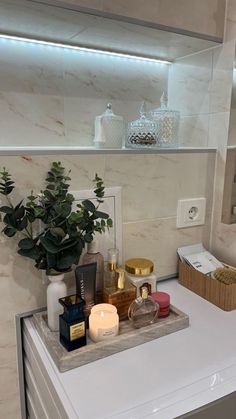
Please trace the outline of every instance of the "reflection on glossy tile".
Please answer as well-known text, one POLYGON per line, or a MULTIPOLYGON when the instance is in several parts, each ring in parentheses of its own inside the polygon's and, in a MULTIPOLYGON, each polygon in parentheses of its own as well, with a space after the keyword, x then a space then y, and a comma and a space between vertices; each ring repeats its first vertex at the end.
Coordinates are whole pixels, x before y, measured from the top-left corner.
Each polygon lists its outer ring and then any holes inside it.
POLYGON ((234 58, 235 52, 235 43, 230 42, 225 44, 224 43, 224 48, 220 47, 216 48, 213 52, 213 72, 212 79, 210 87, 210 107, 209 109, 210 113, 221 112, 225 112, 230 110, 231 94, 232 85, 233 65, 234 58))
POLYGON ((208 51, 183 58, 175 62, 171 69, 168 88, 169 94, 169 104, 172 108, 180 111, 182 116, 188 116, 192 115, 205 114, 209 113, 209 86, 212 74, 212 53, 208 51))
POLYGON ((199 227, 180 229, 176 229, 176 217, 158 220, 128 223, 125 223, 123 227, 124 241, 124 259, 135 257, 145 257, 151 259, 154 263, 154 268, 158 275, 161 276, 173 274, 177 272, 177 258, 176 249, 181 246, 188 245, 200 242, 203 240, 203 227, 199 227))
POLYGON ((198 115, 194 116, 185 116, 180 119, 179 136, 179 145, 185 147, 207 147, 208 137, 208 133, 209 115, 198 115))
POLYGON ((221 113, 211 114, 209 117, 209 131, 208 146, 211 147, 216 147, 221 146, 223 141, 227 141, 228 134, 229 120, 229 112, 223 112, 221 113))
POLYGON ((123 221, 130 221, 175 216, 177 208, 177 200, 181 198, 187 198, 211 195, 214 175, 214 155, 200 154, 188 155, 190 154, 170 154, 166 155, 146 155, 106 156, 105 182, 107 186, 122 186, 123 206, 123 221), (207 177, 208 171, 210 176, 207 177))

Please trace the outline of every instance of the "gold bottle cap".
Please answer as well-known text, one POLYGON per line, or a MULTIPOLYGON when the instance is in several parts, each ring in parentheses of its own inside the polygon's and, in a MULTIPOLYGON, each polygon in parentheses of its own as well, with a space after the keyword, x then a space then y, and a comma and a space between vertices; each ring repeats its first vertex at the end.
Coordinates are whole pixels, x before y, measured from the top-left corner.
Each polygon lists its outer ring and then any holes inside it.
POLYGON ((118 277, 117 288, 120 289, 124 289, 125 285, 125 270, 123 268, 120 268, 116 269, 116 271, 117 272, 119 276, 118 277))
POLYGON ((125 262, 125 270, 129 273, 135 275, 148 275, 153 272, 153 270, 154 266, 152 261, 144 258, 133 258, 135 259, 130 259, 125 262))

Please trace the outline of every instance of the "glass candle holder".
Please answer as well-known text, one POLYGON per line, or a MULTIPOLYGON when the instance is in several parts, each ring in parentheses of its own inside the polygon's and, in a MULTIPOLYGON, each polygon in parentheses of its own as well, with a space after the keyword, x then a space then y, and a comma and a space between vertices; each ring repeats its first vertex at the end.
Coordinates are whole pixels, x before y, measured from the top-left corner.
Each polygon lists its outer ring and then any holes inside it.
POLYGON ((97 304, 91 309, 91 313, 89 317, 89 336, 94 342, 98 342, 109 339, 117 335, 119 331, 119 318, 116 307, 110 304, 97 304))

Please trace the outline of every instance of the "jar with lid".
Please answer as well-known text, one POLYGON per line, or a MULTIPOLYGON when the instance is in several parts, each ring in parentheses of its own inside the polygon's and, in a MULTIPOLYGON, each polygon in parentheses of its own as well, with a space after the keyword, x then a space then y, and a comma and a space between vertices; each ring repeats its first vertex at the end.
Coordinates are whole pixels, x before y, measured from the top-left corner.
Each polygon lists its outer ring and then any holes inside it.
POLYGON ((151 293, 156 291, 156 287, 157 277, 155 273, 153 272, 154 266, 153 262, 151 260, 143 258, 132 258, 134 259, 129 259, 125 261, 126 276, 132 284, 136 286, 137 290, 137 296, 140 296, 142 293, 142 287, 147 287, 149 296, 151 293))
POLYGON ((158 134, 158 123, 155 121, 147 117, 146 105, 144 101, 140 109, 140 118, 136 120, 132 121, 128 123, 127 133, 126 146, 134 148, 141 147, 151 147, 156 146, 158 134))
POLYGON ((178 147, 178 135, 180 116, 180 112, 175 110, 168 109, 168 99, 167 94, 163 93, 160 100, 161 106, 148 112, 148 117, 159 124, 159 128, 157 144, 160 147, 166 147, 164 148, 173 147, 178 147))
POLYGON ((124 121, 122 116, 115 115, 113 111, 110 103, 108 103, 105 111, 102 115, 95 117, 95 133, 94 144, 96 148, 105 148, 103 147, 112 148, 122 148, 124 135, 124 121))

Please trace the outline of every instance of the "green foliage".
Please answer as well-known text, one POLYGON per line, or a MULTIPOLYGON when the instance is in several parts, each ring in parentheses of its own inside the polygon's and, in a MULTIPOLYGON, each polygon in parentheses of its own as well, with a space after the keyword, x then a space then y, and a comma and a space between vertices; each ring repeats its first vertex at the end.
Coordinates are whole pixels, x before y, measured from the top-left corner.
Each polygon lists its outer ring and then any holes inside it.
POLYGON ((70 177, 70 171, 66 174, 65 169, 60 162, 53 162, 46 178, 46 187, 36 196, 31 192, 27 199, 26 204, 21 200, 15 207, 12 203, 8 195, 12 192, 15 187, 10 175, 4 167, 0 175, 0 193, 5 196, 8 205, 0 207, 0 212, 3 217, 2 219, 5 225, 3 232, 7 237, 13 237, 19 232, 23 235, 18 244, 18 253, 23 256, 34 260, 36 268, 46 270, 48 274, 56 274, 60 272, 66 272, 70 270, 73 264, 77 264, 85 244, 91 242, 96 232, 102 233, 113 226, 112 221, 108 214, 98 210, 99 206, 103 201, 104 193, 104 187, 103 180, 96 174, 94 181, 95 186, 94 191, 96 197, 97 205, 89 200, 85 200, 80 204, 77 205, 77 209, 72 211, 72 206, 74 199, 73 195, 68 192, 70 177), (42 228, 40 233, 35 233, 34 228, 39 222, 42 228))

